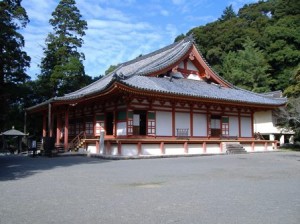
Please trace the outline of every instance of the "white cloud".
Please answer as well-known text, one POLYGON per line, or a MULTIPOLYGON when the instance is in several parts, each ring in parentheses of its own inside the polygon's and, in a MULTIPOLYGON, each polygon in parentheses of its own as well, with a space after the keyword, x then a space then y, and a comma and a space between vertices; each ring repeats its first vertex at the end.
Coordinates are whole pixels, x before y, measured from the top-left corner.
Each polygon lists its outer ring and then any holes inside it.
MULTIPOLYGON (((88 24, 88 29, 84 38, 84 43, 81 50, 85 55, 86 60, 84 62, 86 73, 91 76, 97 76, 101 74, 111 65, 121 63, 132 59, 142 54, 143 55, 172 43, 178 34, 185 33, 191 28, 204 23, 213 21, 221 15, 215 16, 207 13, 208 8, 214 11, 217 6, 223 9, 231 3, 239 7, 245 3, 253 2, 253 0, 232 0, 229 2, 219 0, 216 4, 208 4, 212 2, 208 0, 173 0, 171 5, 168 1, 150 0, 152 1, 134 0, 76 0, 78 7, 83 18, 88 24)), ((28 71, 31 76, 35 79, 35 74, 39 74, 40 70, 38 66, 43 56, 43 47, 48 33, 52 31, 49 21, 52 13, 60 0, 27 0, 22 3, 31 21, 25 29, 21 31, 25 39, 25 50, 32 59, 31 67, 28 71)))

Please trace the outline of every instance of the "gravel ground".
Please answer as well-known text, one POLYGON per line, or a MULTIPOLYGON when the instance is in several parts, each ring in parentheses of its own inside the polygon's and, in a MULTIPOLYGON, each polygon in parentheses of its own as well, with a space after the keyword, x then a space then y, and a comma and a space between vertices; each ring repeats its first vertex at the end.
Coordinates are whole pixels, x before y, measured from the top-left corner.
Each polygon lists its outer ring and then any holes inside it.
POLYGON ((245 223, 283 224, 300 223, 300 152, 275 152, 238 155, 206 156, 199 157, 132 160, 104 160, 86 157, 64 157, 50 158, 40 157, 34 158, 23 156, 0 156, 0 223, 6 224, 63 223, 141 223, 145 224, 160 223, 245 223))

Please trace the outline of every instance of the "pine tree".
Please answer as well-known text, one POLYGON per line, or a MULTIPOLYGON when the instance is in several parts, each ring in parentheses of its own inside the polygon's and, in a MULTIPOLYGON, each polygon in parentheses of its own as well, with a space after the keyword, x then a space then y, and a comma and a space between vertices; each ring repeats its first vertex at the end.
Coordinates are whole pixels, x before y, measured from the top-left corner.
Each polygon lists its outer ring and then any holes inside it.
POLYGON ((82 47, 83 41, 82 37, 85 35, 85 31, 87 28, 87 24, 85 20, 83 20, 78 8, 77 9, 75 0, 61 0, 52 14, 52 18, 48 21, 53 27, 53 32, 48 34, 46 41, 46 46, 44 49, 44 57, 41 62, 41 74, 39 76, 37 81, 41 87, 40 91, 46 99, 47 98, 63 95, 65 93, 71 92, 84 86, 87 79, 84 71, 83 60, 85 59, 84 54, 77 50, 82 47))
POLYGON ((223 21, 229 20, 236 17, 237 16, 233 9, 232 5, 231 5, 227 7, 226 7, 222 14, 220 19, 218 20, 223 21))
POLYGON ((4 0, 0 2, 0 130, 4 128, 8 128, 9 123, 8 121, 9 112, 14 104, 20 103, 21 93, 21 87, 29 77, 26 73, 26 68, 29 67, 30 57, 22 49, 24 46, 24 37, 17 31, 22 28, 25 28, 29 20, 25 9, 21 5, 21 0, 4 0))
POLYGON ((270 86, 274 81, 268 72, 270 68, 261 50, 256 47, 254 42, 248 37, 243 45, 244 49, 237 52, 229 52, 225 58, 223 64, 223 68, 224 78, 233 83, 233 84, 242 88, 257 92, 263 92, 270 91, 270 86))

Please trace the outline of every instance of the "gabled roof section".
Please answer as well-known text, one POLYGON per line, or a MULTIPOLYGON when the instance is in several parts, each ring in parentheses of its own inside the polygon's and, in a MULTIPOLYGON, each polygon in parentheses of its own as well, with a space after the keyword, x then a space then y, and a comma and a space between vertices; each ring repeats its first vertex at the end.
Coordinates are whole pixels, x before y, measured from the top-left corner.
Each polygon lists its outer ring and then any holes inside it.
POLYGON ((192 49, 194 42, 193 38, 190 36, 180 41, 153 52, 136 58, 136 59, 120 64, 114 71, 93 83, 79 90, 65 95, 65 96, 56 98, 59 100, 68 99, 74 99, 82 97, 88 95, 96 93, 106 88, 109 84, 111 82, 116 79, 125 79, 135 75, 142 76, 148 75, 154 72, 156 72, 169 66, 177 62, 192 49))
POLYGON ((99 80, 79 90, 69 94, 67 94, 63 97, 59 97, 58 99, 71 98, 79 98, 83 96, 93 94, 98 92, 104 89, 115 79, 119 79, 121 80, 129 78, 133 76, 147 76, 158 72, 170 67, 170 66, 178 64, 185 58, 183 57, 188 57, 192 51, 196 58, 204 68, 212 79, 215 82, 223 86, 229 87, 233 87, 233 85, 221 78, 209 65, 200 52, 197 48, 192 36, 188 36, 182 40, 174 43, 163 48, 153 52, 136 58, 136 59, 120 64, 117 69, 105 76, 99 80))
POLYGON ((61 102, 70 102, 96 96, 99 94, 109 90, 116 82, 138 90, 145 90, 169 94, 196 97, 208 99, 215 99, 234 102, 241 102, 265 105, 283 105, 287 99, 270 98, 268 94, 264 95, 255 93, 237 88, 216 73, 207 62, 196 45, 192 36, 188 36, 182 40, 174 43, 151 53, 138 57, 133 60, 120 64, 114 71, 91 84, 74 92, 67 94, 61 97, 52 98, 40 104, 26 109, 29 111, 42 108, 50 103, 61 102), (175 75, 170 75, 169 79, 160 77, 167 73, 171 74, 188 59, 199 68, 199 72, 202 72, 203 79, 199 80, 189 80, 184 78, 176 79, 175 75), (167 81, 174 78, 174 81, 167 81), (156 77, 157 75, 161 78, 156 77))

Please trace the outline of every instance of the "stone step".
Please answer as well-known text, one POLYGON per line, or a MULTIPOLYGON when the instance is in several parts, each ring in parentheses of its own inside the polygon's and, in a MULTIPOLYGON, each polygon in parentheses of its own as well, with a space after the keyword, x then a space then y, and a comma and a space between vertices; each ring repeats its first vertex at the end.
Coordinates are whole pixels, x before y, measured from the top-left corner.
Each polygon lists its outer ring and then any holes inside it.
POLYGON ((231 154, 243 154, 248 152, 244 149, 243 144, 242 146, 239 142, 235 142, 233 143, 224 143, 225 149, 226 149, 226 153, 231 154))

